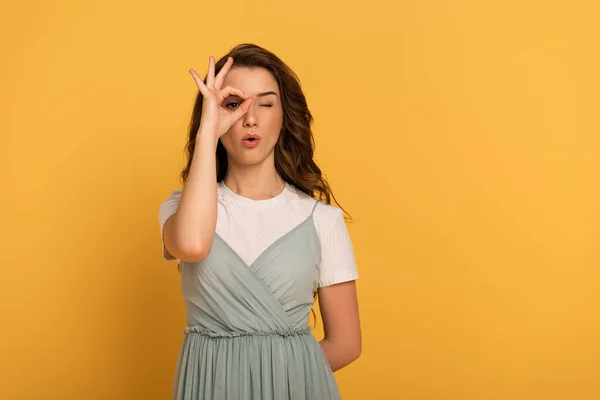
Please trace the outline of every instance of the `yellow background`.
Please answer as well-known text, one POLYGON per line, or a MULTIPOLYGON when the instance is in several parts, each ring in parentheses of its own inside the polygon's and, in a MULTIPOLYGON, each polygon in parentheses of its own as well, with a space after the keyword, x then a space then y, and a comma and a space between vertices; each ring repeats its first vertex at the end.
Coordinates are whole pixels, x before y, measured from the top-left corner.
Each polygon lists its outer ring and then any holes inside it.
POLYGON ((344 399, 474 400, 479 399, 600 399, 600 240, 599 6, 597 1, 312 1, 292 2, 269 1, 37 1, 5 3, 0 18, 2 58, 0 74, 0 168, 2 175, 1 399, 168 399, 177 355, 183 336, 184 312, 176 264, 161 260, 157 207, 178 185, 188 122, 196 89, 188 68, 205 73, 209 54, 219 58, 238 42, 254 42, 275 52, 298 73, 315 119, 316 157, 340 202, 357 221, 348 226, 355 248, 364 343, 361 359, 335 374, 344 399))

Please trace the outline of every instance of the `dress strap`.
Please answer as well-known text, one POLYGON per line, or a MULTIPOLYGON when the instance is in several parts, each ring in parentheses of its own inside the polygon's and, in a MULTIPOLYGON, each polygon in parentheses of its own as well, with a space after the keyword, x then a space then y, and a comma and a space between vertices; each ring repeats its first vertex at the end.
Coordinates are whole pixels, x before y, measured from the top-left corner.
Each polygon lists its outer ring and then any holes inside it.
POLYGON ((313 214, 316 207, 319 202, 319 200, 315 199, 315 203, 312 209, 310 216, 312 217, 313 214))

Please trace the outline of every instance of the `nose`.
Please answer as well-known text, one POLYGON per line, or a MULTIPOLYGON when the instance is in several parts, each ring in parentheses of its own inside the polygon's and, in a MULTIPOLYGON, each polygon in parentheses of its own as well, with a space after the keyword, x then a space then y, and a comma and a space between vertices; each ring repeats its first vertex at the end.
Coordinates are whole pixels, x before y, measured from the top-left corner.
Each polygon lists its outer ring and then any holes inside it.
POLYGON ((252 104, 246 113, 243 118, 244 119, 243 124, 244 128, 249 128, 257 126, 257 119, 254 110, 254 104, 252 104))

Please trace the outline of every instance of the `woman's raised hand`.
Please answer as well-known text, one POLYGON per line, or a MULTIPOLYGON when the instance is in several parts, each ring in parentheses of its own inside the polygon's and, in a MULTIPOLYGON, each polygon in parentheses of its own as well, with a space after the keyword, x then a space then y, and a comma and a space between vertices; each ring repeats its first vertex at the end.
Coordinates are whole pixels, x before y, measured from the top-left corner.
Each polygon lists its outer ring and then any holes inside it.
POLYGON ((226 133, 248 110, 253 100, 240 90, 229 86, 221 88, 225 76, 233 63, 233 57, 228 57, 227 61, 219 73, 215 77, 215 62, 212 56, 209 59, 209 65, 206 85, 198 75, 195 70, 191 69, 190 72, 203 96, 203 104, 199 132, 211 132, 216 135, 217 139, 226 133), (222 107, 223 100, 232 95, 243 99, 240 105, 233 110, 222 107))

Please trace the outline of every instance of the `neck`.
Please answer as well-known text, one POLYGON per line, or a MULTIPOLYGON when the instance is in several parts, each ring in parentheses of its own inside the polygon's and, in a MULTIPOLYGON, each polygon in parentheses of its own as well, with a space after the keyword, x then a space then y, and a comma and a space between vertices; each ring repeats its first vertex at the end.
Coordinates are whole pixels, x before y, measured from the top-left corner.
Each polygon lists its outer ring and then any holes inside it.
POLYGON ((223 180, 226 186, 232 191, 241 196, 255 200, 263 200, 272 198, 280 194, 285 186, 285 182, 276 171, 273 164, 268 166, 264 163, 252 165, 241 165, 229 163, 227 168, 227 172, 223 180))

